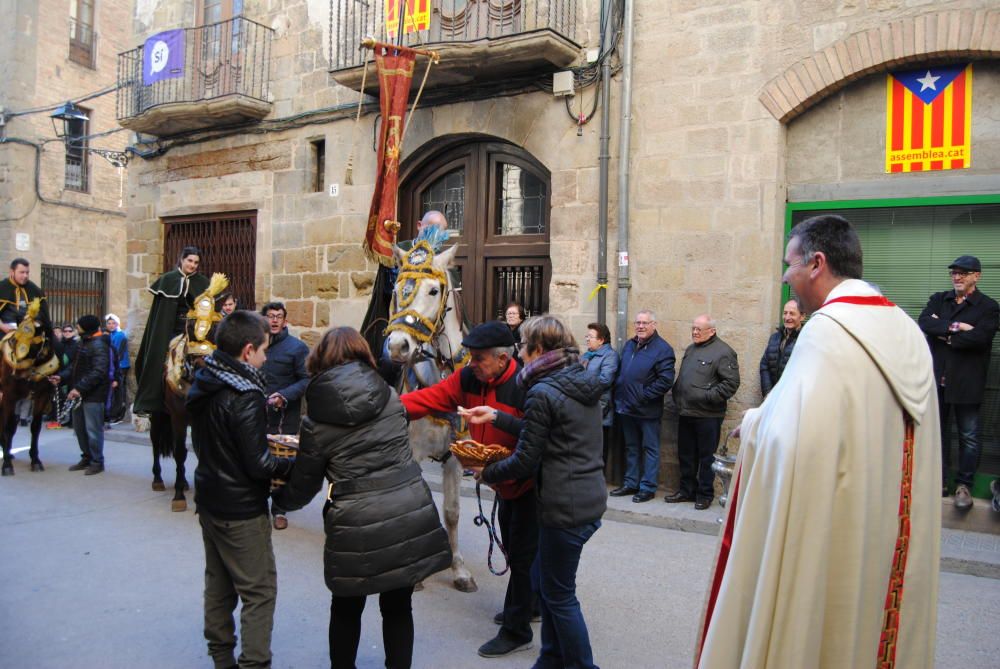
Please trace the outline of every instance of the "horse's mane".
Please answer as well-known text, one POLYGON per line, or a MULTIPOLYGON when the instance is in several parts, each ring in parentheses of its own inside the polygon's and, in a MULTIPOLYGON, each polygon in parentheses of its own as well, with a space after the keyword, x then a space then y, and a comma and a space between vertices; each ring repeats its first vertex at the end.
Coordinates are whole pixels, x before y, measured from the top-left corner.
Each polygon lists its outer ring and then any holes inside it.
POLYGON ((435 253, 439 251, 442 244, 447 241, 450 235, 449 230, 441 228, 435 225, 429 225, 421 229, 418 235, 414 240, 414 245, 422 241, 427 241, 435 253))

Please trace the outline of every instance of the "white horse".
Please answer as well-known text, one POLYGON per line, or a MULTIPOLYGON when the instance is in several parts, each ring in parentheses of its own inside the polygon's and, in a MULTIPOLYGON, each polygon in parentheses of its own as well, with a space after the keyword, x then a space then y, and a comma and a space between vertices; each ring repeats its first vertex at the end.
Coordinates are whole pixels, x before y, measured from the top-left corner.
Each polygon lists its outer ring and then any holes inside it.
MULTIPOLYGON (((465 351, 461 347, 464 331, 459 298, 448 271, 452 264, 457 245, 435 254, 431 241, 419 237, 411 250, 405 252, 395 246, 395 253, 401 269, 394 288, 392 310, 387 328, 387 348, 392 360, 403 365, 400 393, 426 387, 442 380, 464 363, 465 351)), ((454 439, 453 424, 446 418, 429 417, 409 423, 409 437, 415 461, 430 458, 441 463, 443 472, 444 520, 453 554, 452 575, 455 588, 464 592, 475 592, 478 588, 458 548, 459 488, 462 475, 461 464, 449 453, 449 444, 454 439)))

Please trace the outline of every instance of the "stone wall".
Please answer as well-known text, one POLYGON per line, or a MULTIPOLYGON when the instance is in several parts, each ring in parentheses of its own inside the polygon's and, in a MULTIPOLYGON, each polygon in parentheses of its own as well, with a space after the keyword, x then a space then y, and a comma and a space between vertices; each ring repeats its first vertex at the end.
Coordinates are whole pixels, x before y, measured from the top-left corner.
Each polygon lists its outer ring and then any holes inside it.
MULTIPOLYGON (((64 0, 13 3, 15 15, 8 17, 0 31, 0 43, 17 45, 16 58, 4 63, 4 88, 0 92, 0 102, 9 113, 39 108, 43 111, 9 118, 5 130, 6 138, 26 141, 41 147, 39 154, 29 145, 10 143, 0 145, 0 246, 4 250, 5 264, 15 253, 31 260, 33 277, 37 281, 43 264, 108 269, 108 307, 123 316, 126 308, 124 259, 126 255, 125 209, 118 206, 124 183, 116 169, 95 154, 89 155, 89 192, 77 192, 65 189, 65 150, 62 142, 56 139, 48 108, 115 85, 117 74, 117 53, 133 46, 130 19, 135 5, 128 0, 98 2, 96 6, 96 66, 92 69, 69 60, 69 9, 64 0), (30 235, 30 247, 23 251, 15 250, 14 239, 19 232, 30 235), (39 189, 44 202, 36 196, 34 179, 36 155, 40 155, 39 189)), ((114 92, 80 103, 90 113, 90 134, 119 131, 90 141, 91 147, 121 150, 126 146, 129 135, 117 126, 114 92)))
MULTIPOLYGON (((608 319, 614 325, 616 308, 617 169, 620 120, 628 115, 632 130, 629 170, 631 288, 627 310, 629 321, 641 307, 657 312, 661 332, 681 355, 690 339, 691 320, 704 311, 717 318, 719 335, 738 351, 744 382, 731 405, 727 428, 760 399, 757 365, 769 334, 779 320, 785 204, 789 183, 844 179, 844 160, 872 160, 870 170, 854 170, 862 180, 881 180, 876 131, 885 114, 873 96, 873 82, 862 79, 836 83, 844 91, 814 105, 787 128, 761 99, 764 90, 793 66, 862 32, 890 24, 916 26, 921 17, 946 11, 990 9, 989 0, 860 0, 763 3, 747 0, 679 0, 636 3, 632 110, 620 109, 620 78, 614 79, 611 110, 599 110, 580 137, 561 100, 540 92, 418 109, 406 137, 403 157, 452 134, 477 133, 507 140, 527 150, 552 172, 550 311, 567 319, 578 335, 596 315, 596 303, 587 300, 596 283, 599 122, 602 113, 612 114, 608 319), (809 162, 815 142, 840 141, 842 146, 809 162)), ((305 120, 279 132, 240 135, 182 147, 130 169, 130 315, 141 320, 149 301, 142 290, 162 267, 160 218, 173 214, 250 209, 258 210, 257 300, 284 299, 296 331, 311 341, 328 325, 359 325, 364 314, 375 268, 359 251, 374 177, 373 116, 363 116, 355 134, 348 106, 358 95, 332 83, 326 72, 325 16, 315 2, 249 0, 246 15, 275 28, 272 70, 273 120, 322 110, 340 118, 313 124, 305 120), (321 137, 326 143, 326 182, 341 184, 339 197, 310 192, 310 142, 321 137), (355 185, 342 183, 353 140, 355 185)), ((585 46, 596 46, 597 0, 580 3, 582 24, 577 36, 585 46)), ((994 161, 979 162, 997 149, 977 136, 974 163, 982 172, 956 176, 966 179, 995 171, 994 161)), ((675 462, 672 410, 665 417, 665 463, 675 462)), ((571 102, 573 109, 590 106, 593 87, 571 102)), ((667 467, 663 479, 673 487, 676 468, 667 467)), ((994 80, 993 65, 976 70, 994 80)), ((172 26, 148 24, 149 32, 172 26)))

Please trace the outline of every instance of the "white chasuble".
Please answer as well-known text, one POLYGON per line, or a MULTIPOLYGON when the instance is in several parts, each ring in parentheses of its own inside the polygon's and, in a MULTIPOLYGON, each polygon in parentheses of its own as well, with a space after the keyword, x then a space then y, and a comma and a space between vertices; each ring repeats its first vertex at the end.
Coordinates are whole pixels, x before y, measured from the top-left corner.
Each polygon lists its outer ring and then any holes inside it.
POLYGON ((806 322, 783 376, 760 407, 746 412, 741 427, 741 446, 696 655, 700 669, 919 668, 933 666, 939 565, 941 508, 940 496, 941 464, 939 419, 931 358, 926 341, 914 321, 860 280, 845 280, 831 292, 825 305, 806 322))

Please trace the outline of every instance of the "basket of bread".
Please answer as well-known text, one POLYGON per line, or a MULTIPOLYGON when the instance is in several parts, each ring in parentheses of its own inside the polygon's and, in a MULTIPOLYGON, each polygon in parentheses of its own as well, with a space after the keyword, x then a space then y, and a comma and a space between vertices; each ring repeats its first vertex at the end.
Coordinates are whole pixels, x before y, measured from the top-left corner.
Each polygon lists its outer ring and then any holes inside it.
MULTIPOLYGON (((296 458, 298 451, 299 439, 297 435, 269 434, 267 438, 269 449, 274 456, 292 459, 296 458)), ((272 490, 276 489, 285 484, 285 479, 275 478, 271 482, 271 486, 272 490)))
POLYGON ((497 444, 482 444, 473 440, 460 440, 450 444, 450 451, 465 468, 481 468, 492 463, 509 457, 514 451, 510 448, 497 444))

